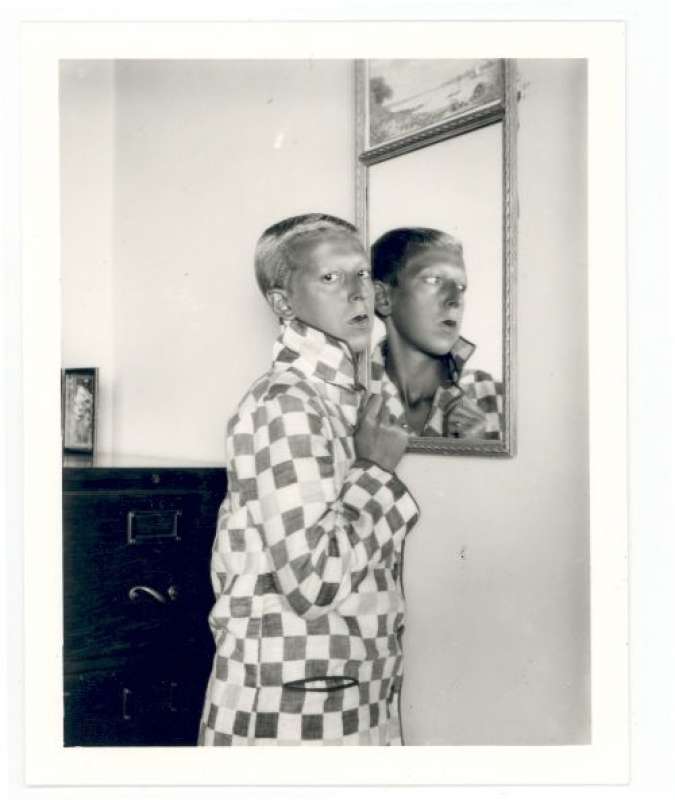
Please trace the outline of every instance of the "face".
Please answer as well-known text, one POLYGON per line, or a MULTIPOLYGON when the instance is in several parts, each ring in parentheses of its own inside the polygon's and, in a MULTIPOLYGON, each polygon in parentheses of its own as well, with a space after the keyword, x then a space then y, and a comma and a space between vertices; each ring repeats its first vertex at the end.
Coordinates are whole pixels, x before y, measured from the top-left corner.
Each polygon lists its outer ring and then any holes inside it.
POLYGON ((374 309, 374 293, 370 266, 366 255, 356 244, 345 238, 326 239, 310 247, 302 255, 298 268, 292 273, 289 289, 286 297, 295 317, 347 343, 354 353, 368 347, 372 329, 374 309))
POLYGON ((463 265, 453 262, 448 255, 437 252, 422 254, 411 259, 399 274, 397 286, 387 287, 389 304, 382 309, 378 302, 378 311, 382 311, 401 339, 416 349, 433 356, 441 356, 447 354, 459 339, 464 309, 467 276, 463 265))

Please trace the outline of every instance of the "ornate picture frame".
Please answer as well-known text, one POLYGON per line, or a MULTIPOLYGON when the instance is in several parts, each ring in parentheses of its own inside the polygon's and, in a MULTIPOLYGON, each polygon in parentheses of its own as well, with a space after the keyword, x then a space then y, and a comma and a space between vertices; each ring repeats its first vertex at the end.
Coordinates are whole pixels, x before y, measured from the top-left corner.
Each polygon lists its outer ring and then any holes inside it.
POLYGON ((97 368, 62 369, 62 437, 64 454, 77 454, 93 456, 96 448, 96 416, 98 373, 97 368))

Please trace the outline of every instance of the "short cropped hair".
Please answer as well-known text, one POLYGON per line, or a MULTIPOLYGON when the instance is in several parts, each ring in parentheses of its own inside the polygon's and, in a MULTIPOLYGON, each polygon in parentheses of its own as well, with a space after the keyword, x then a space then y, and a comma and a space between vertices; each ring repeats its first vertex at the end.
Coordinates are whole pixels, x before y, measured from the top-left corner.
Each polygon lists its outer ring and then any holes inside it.
POLYGON ((442 231, 430 228, 415 227, 413 228, 399 228, 388 231, 377 239, 371 247, 371 256, 373 279, 394 286, 398 284, 398 276, 410 260, 424 251, 434 249, 448 252, 452 260, 464 266, 462 243, 458 239, 442 231))
POLYGON ((343 219, 322 213, 311 213, 287 218, 267 228, 259 238, 255 253, 255 271, 257 282, 265 298, 270 290, 279 288, 286 289, 291 275, 300 262, 299 252, 300 248, 332 236, 345 237, 360 250, 364 249, 356 227, 343 219))

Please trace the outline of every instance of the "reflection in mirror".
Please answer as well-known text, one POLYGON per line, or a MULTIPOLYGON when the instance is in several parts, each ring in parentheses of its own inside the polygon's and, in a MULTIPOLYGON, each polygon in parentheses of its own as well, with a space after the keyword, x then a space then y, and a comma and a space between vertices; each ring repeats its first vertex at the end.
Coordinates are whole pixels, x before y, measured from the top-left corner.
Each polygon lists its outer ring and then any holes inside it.
MULTIPOLYGON (((389 410, 412 430, 411 449, 428 452, 510 455, 514 453, 512 379, 512 278, 515 256, 512 203, 513 181, 511 107, 507 113, 493 114, 479 127, 462 127, 458 135, 452 130, 421 144, 404 137, 398 150, 392 147, 376 159, 361 147, 368 138, 364 133, 359 144, 361 160, 369 165, 360 167, 361 223, 371 248, 379 318, 373 340, 373 361, 369 388, 386 396, 389 410)), ((359 122, 365 128, 368 120, 361 114, 359 122)), ((362 64, 357 76, 366 74, 362 64)))

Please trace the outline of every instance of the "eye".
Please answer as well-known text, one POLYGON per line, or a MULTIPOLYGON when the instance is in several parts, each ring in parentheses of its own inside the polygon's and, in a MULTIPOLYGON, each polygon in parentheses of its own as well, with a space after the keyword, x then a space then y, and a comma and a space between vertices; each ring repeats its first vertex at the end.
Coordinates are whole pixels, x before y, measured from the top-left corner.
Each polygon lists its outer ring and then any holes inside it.
POLYGON ((328 273, 324 273, 321 277, 321 281, 327 284, 331 284, 336 282, 339 278, 339 274, 336 272, 332 272, 328 273))
POLYGON ((361 279, 366 280, 371 280, 372 276, 372 274, 370 270, 366 269, 363 269, 359 271, 358 275, 361 279))
POLYGON ((429 275, 424 277, 423 276, 423 280, 426 284, 431 285, 438 285, 440 282, 440 277, 435 275, 429 275))

